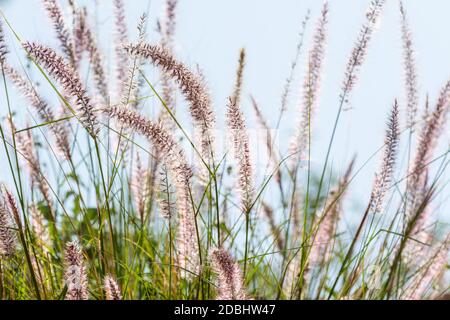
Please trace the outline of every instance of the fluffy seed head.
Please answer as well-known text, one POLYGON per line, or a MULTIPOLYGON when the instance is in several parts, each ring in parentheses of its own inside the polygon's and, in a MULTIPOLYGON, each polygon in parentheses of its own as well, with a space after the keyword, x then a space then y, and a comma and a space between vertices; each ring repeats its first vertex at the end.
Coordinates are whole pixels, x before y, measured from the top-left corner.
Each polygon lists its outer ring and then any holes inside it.
POLYGON ((236 77, 234 90, 231 99, 238 105, 240 105, 241 92, 242 90, 243 75, 245 64, 245 59, 246 55, 245 53, 245 49, 242 48, 240 51, 239 56, 238 68, 236 73, 236 77))
POLYGON ((151 61, 156 66, 176 81, 190 106, 190 113, 193 119, 195 128, 199 130, 201 138, 201 153, 204 158, 210 159, 212 148, 214 144, 214 138, 212 134, 212 129, 215 123, 215 118, 208 90, 201 77, 200 77, 187 68, 184 64, 176 60, 168 50, 161 46, 154 45, 143 43, 135 45, 127 45, 125 48, 130 54, 140 56, 151 61))
POLYGON ((449 109, 450 93, 450 82, 449 80, 443 88, 442 88, 436 105, 433 111, 427 111, 427 116, 424 124, 421 130, 414 160, 412 166, 412 170, 408 179, 407 190, 408 198, 409 202, 408 219, 410 219, 411 213, 416 211, 417 204, 421 203, 421 199, 423 195, 419 194, 425 181, 428 163, 431 159, 439 138, 443 130, 450 108, 449 109))
POLYGON ((250 152, 249 139, 244 117, 238 105, 230 98, 227 107, 227 113, 226 115, 228 128, 230 132, 234 149, 234 155, 236 159, 238 167, 239 182, 238 184, 240 189, 242 206, 244 211, 248 211, 251 207, 253 199, 254 188, 253 185, 253 169, 251 161, 250 152))
POLYGON ((289 154, 292 155, 290 162, 291 170, 295 170, 303 156, 309 146, 310 136, 310 128, 315 107, 317 104, 319 93, 325 54, 327 39, 328 11, 328 3, 325 1, 321 15, 316 28, 313 40, 313 47, 309 53, 308 70, 303 83, 303 90, 302 109, 300 119, 295 133, 290 141, 289 154))
POLYGON ((399 136, 398 105, 397 102, 396 100, 388 123, 388 127, 386 133, 384 156, 380 171, 376 176, 370 200, 370 209, 373 213, 377 213, 381 211, 384 197, 388 187, 392 179, 398 150, 399 136))
POLYGON ((29 211, 31 215, 32 219, 32 224, 33 230, 39 242, 42 246, 44 251, 47 251, 47 248, 49 248, 51 244, 50 236, 48 230, 48 226, 46 226, 44 217, 42 213, 39 209, 36 204, 33 204, 29 207, 29 211))
POLYGON ((6 257, 10 257, 15 253, 17 244, 17 240, 14 229, 17 228, 13 218, 12 213, 6 201, 4 194, 2 192, 0 199, 0 256, 6 257))
POLYGON ((429 245, 432 242, 433 238, 431 231, 430 218, 430 211, 427 207, 424 212, 422 212, 415 222, 409 235, 409 238, 406 243, 402 253, 404 259, 407 264, 411 264, 415 265, 420 264, 420 262, 424 261, 426 254, 428 253, 429 245))
POLYGON ((77 72, 71 67, 65 63, 63 58, 56 54, 56 52, 52 49, 36 43, 25 42, 23 46, 27 53, 52 76, 58 81, 68 96, 73 97, 76 101, 79 120, 92 136, 95 136, 98 132, 97 123, 97 119, 93 110, 93 106, 77 72))
POLYGON ((262 205, 262 210, 267 219, 268 220, 272 235, 276 242, 277 247, 280 251, 284 249, 284 241, 279 228, 276 224, 273 210, 267 203, 263 202, 262 205))
POLYGON ((338 185, 335 189, 331 190, 329 196, 330 202, 325 203, 323 214, 320 218, 318 228, 314 238, 309 256, 309 263, 312 267, 317 266, 321 263, 329 260, 331 253, 330 246, 336 233, 337 227, 342 211, 342 205, 348 189, 348 185, 355 161, 355 158, 353 158, 344 174, 340 180, 338 185))
POLYGON ((442 242, 435 245, 429 256, 425 259, 425 263, 420 270, 412 280, 406 289, 403 295, 405 300, 417 300, 422 299, 427 290, 443 273, 447 265, 448 259, 448 254, 450 247, 450 235, 448 235, 442 242))
POLYGON ((343 85, 341 97, 342 99, 346 99, 347 95, 351 92, 355 85, 357 80, 359 71, 365 59, 368 50, 368 46, 377 25, 385 0, 372 0, 368 10, 366 13, 366 21, 362 26, 355 45, 350 56, 350 58, 347 64, 343 85))
POLYGON ((176 199, 179 222, 177 236, 178 262, 181 272, 182 278, 191 278, 199 269, 200 265, 198 251, 198 245, 195 226, 195 217, 191 203, 191 191, 190 182, 192 175, 192 170, 188 164, 183 150, 168 132, 160 125, 155 124, 148 119, 134 111, 123 107, 112 107, 104 109, 104 113, 113 118, 117 119, 119 123, 129 129, 146 137, 153 145, 157 149, 158 153, 164 155, 164 162, 174 180, 174 184, 176 192, 176 199))
POLYGON ((67 286, 67 292, 65 298, 67 300, 88 300, 87 280, 87 276, 82 251, 77 241, 66 243, 65 254, 65 268, 64 279, 67 286))
POLYGON ((104 288, 107 300, 122 300, 122 295, 119 286, 116 281, 111 275, 106 275, 104 281, 104 288))
POLYGON ((74 39, 74 46, 75 66, 78 67, 82 58, 83 53, 87 47, 85 34, 86 30, 86 8, 77 9, 74 13, 74 25, 73 29, 74 39))
POLYGON ((409 27, 405 11, 403 6, 403 2, 400 0, 400 11, 402 18, 401 32, 402 32, 403 49, 405 77, 405 84, 407 100, 407 127, 411 128, 415 125, 418 103, 417 74, 415 58, 415 54, 413 46, 411 31, 409 27))
POLYGON ((171 219, 175 212, 174 204, 172 199, 173 195, 172 189, 169 180, 168 169, 164 166, 160 169, 159 178, 160 196, 158 197, 159 209, 160 207, 161 216, 167 219, 171 219))
POLYGON ((0 18, 0 65, 3 65, 5 62, 6 57, 8 53, 8 49, 6 43, 6 41, 3 28, 2 20, 0 18))
POLYGON ((229 253, 223 249, 213 249, 210 255, 213 269, 217 276, 218 277, 217 286, 218 293, 216 297, 217 300, 243 300, 248 299, 243 285, 243 281, 240 269, 237 263, 233 259, 229 253))
POLYGON ((134 169, 132 173, 130 184, 130 188, 134 199, 136 209, 142 222, 145 218, 144 216, 146 208, 148 201, 148 197, 150 194, 148 179, 150 172, 145 168, 144 168, 140 158, 139 153, 136 153, 134 169))

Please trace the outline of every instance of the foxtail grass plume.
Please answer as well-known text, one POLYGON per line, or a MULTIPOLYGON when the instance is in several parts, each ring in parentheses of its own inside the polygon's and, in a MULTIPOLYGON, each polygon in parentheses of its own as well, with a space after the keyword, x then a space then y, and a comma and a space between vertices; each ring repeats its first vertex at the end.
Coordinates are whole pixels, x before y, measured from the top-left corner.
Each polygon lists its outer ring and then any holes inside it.
POLYGON ((2 20, 0 18, 0 66, 3 67, 5 63, 7 54, 8 54, 8 48, 6 44, 5 34, 4 33, 2 20))
POLYGON ((72 37, 70 32, 65 21, 62 10, 60 6, 56 0, 42 0, 44 6, 52 22, 59 41, 63 50, 65 56, 72 65, 75 65, 74 45, 72 37))
POLYGON ((284 241, 280 231, 280 228, 276 224, 273 210, 267 203, 263 202, 262 205, 262 210, 268 221, 271 232, 277 246, 278 251, 279 250, 284 250, 284 241))
MULTIPOLYGON (((338 185, 329 192, 328 200, 324 204, 321 215, 317 218, 312 231, 312 239, 308 259, 304 268, 303 278, 305 282, 310 283, 321 269, 326 267, 331 260, 335 248, 336 234, 337 229, 342 213, 343 202, 348 191, 348 187, 355 162, 355 156, 351 161, 344 174, 339 181, 338 185)), ((292 295, 292 288, 299 289, 296 285, 298 281, 298 276, 294 279, 297 281, 293 283, 292 274, 290 274, 288 284, 291 291, 285 290, 292 295)), ((298 256, 294 262, 301 265, 301 261, 298 256)), ((294 293, 299 294, 298 290, 294 293)), ((298 265, 296 270, 299 270, 298 265)), ((295 270, 293 267, 290 268, 295 270)))
POLYGON ((402 19, 401 30, 402 34, 405 78, 405 83, 407 102, 407 114, 406 112, 407 127, 412 129, 416 122, 416 117, 418 105, 418 93, 417 74, 415 56, 415 52, 413 46, 411 31, 408 23, 406 13, 402 1, 400 1, 400 11, 402 19))
POLYGON ((321 104, 333 3, 325 0, 314 4, 317 14, 308 39, 310 49, 302 51, 310 15, 309 9, 302 23, 294 59, 286 62, 286 81, 280 83, 279 110, 270 107, 269 119, 252 96, 245 97, 249 51, 236 51, 236 71, 230 84, 230 97, 221 108, 228 142, 218 141, 214 103, 205 74, 198 65, 186 63, 177 57, 176 35, 182 1, 166 0, 162 18, 148 21, 145 13, 128 31, 128 1, 111 0, 110 6, 95 7, 95 1, 69 0, 38 0, 50 18, 47 26, 54 35, 55 48, 32 41, 18 44, 28 56, 24 66, 8 50, 10 40, 18 41, 14 24, 0 16, 0 70, 4 77, 4 124, 12 126, 12 134, 0 124, 0 136, 4 141, 4 175, 14 187, 14 193, 0 189, 0 299, 105 299, 114 300, 151 298, 284 299, 428 299, 448 294, 448 227, 437 220, 446 203, 446 154, 433 157, 444 137, 450 105, 450 80, 443 88, 435 103, 419 114, 421 100, 412 27, 408 22, 406 0, 398 8, 399 64, 403 64, 404 109, 396 100, 389 115, 385 140, 372 188, 366 193, 367 207, 354 231, 352 213, 359 209, 345 198, 354 192, 357 199, 364 190, 357 190, 363 168, 353 173, 354 160, 343 173, 336 173, 338 153, 352 150, 335 148, 341 118, 362 74, 386 0, 369 0, 370 5, 342 67, 335 119, 323 163, 312 163, 316 117, 321 104), (263 128, 262 145, 254 144, 244 106, 249 103, 255 114, 256 126, 263 128), (397 168, 400 143, 399 121, 408 135, 402 166, 397 168), (287 127, 290 121, 294 129, 279 151, 277 130, 287 127), (259 176, 254 162, 256 150, 267 153, 259 176), (296 110, 289 110, 297 80, 299 100, 296 110), (146 43, 154 20, 158 23, 153 43, 146 43), (287 111, 297 113, 299 119, 284 119, 287 111), (103 52, 103 40, 109 39, 109 53, 103 52), (297 70, 301 60, 305 61, 300 80, 297 70), (33 119, 31 126, 23 117, 28 111, 33 119), (67 159, 58 159, 59 151, 67 159), (192 135, 185 134, 193 126, 192 135))
POLYGON ((427 259, 425 259, 426 263, 424 264, 408 286, 403 295, 405 300, 418 300, 424 297, 429 287, 443 275, 443 273, 447 266, 448 260, 448 253, 450 249, 450 234, 443 241, 435 245, 432 251, 427 259))
POLYGON ((118 284, 114 278, 110 275, 106 275, 104 279, 104 288, 106 296, 106 300, 122 300, 122 296, 121 291, 118 284))
POLYGON ((434 151, 436 147, 438 139, 443 130, 450 108, 449 109, 450 93, 450 82, 449 80, 441 90, 437 103, 433 111, 427 111, 428 116, 426 117, 425 122, 421 130, 417 146, 415 155, 407 185, 408 203, 409 207, 407 211, 407 220, 411 219, 412 213, 416 211, 416 205, 422 201, 420 191, 426 179, 427 168, 428 162, 430 162, 434 151))
POLYGON ((139 153, 136 152, 135 162, 134 167, 131 178, 130 185, 135 204, 135 207, 142 222, 143 220, 144 222, 146 206, 150 192, 148 184, 149 172, 145 167, 144 169, 139 153))
POLYGON ((162 217, 166 219, 172 219, 176 211, 175 210, 173 200, 173 194, 169 179, 169 174, 167 168, 163 165, 159 173, 159 178, 160 196, 158 197, 158 201, 161 214, 162 217))
POLYGON ((176 81, 190 106, 190 113, 193 119, 195 128, 200 131, 201 143, 201 152, 202 156, 205 160, 211 160, 211 155, 213 154, 214 138, 212 131, 215 123, 215 117, 211 102, 210 96, 203 79, 191 71, 182 63, 176 60, 168 50, 161 46, 142 43, 135 45, 127 45, 126 50, 132 55, 137 55, 149 60, 176 81))
POLYGON ((176 27, 176 10, 178 6, 178 0, 166 0, 165 7, 166 5, 165 11, 165 15, 164 28, 161 30, 163 34, 163 38, 162 41, 164 46, 166 47, 170 47, 175 33, 176 27))
POLYGON ((106 74, 105 69, 102 62, 103 60, 96 40, 85 18, 84 25, 84 32, 82 35, 84 38, 84 49, 88 52, 89 56, 90 65, 92 69, 93 79, 97 90, 101 98, 105 104, 108 100, 109 94, 108 84, 106 78, 106 74))
POLYGON ((299 162, 302 158, 309 145, 311 133, 310 133, 314 111, 318 100, 326 47, 327 39, 328 11, 328 2, 325 2, 316 28, 313 40, 313 47, 309 53, 307 73, 304 80, 302 106, 301 116, 295 133, 291 139, 290 143, 289 152, 292 156, 290 160, 291 170, 296 170, 299 162))
POLYGON ((51 130, 55 137, 58 149, 64 156, 66 158, 70 158, 70 151, 66 129, 59 123, 53 123, 55 119, 52 110, 44 100, 39 95, 32 84, 19 74, 16 70, 6 63, 6 58, 8 51, 4 36, 3 27, 0 19, 0 64, 4 73, 6 76, 28 100, 30 103, 36 110, 42 120, 49 123, 50 130, 51 130))
POLYGON ((116 75, 118 87, 117 91, 120 98, 126 93, 124 91, 125 89, 123 85, 127 79, 127 73, 129 61, 128 55, 126 53, 123 48, 123 44, 129 42, 126 21, 124 4, 123 0, 113 0, 114 10, 114 19, 115 29, 114 36, 115 46, 116 68, 116 75))
POLYGON ((86 29, 86 8, 80 8, 75 10, 74 15, 74 28, 73 26, 74 44, 75 67, 79 67, 82 59, 83 53, 86 48, 86 39, 85 35, 86 29))
POLYGON ((164 154, 164 162, 174 180, 176 195, 176 199, 178 214, 178 233, 177 237, 178 261, 182 278, 191 278, 199 270, 200 262, 195 224, 195 217, 191 202, 191 193, 190 182, 192 175, 192 171, 188 164, 183 150, 173 138, 165 129, 134 111, 123 107, 112 107, 104 109, 104 113, 113 118, 117 119, 120 124, 129 129, 142 135, 148 139, 160 154, 164 154))
POLYGON ((238 264, 233 259, 229 253, 223 249, 219 248, 220 249, 213 249, 210 253, 213 271, 217 274, 218 279, 217 284, 217 293, 216 300, 244 300, 248 299, 246 294, 240 269, 238 264))
POLYGON ((336 233, 337 227, 342 211, 343 202, 348 189, 348 186, 355 162, 355 158, 353 158, 344 174, 340 180, 338 185, 335 189, 331 191, 329 196, 330 200, 324 207, 323 214, 320 219, 313 241, 309 256, 309 266, 314 267, 319 265, 323 262, 327 262, 331 254, 330 246, 336 233))
MULTIPOLYGON (((140 92, 143 80, 140 72, 143 62, 142 58, 136 56, 128 66, 125 74, 117 78, 120 81, 118 91, 118 104, 136 109, 139 103, 140 92)), ((145 29, 147 18, 145 12, 140 18, 137 26, 139 43, 143 42, 145 38, 145 29)), ((130 147, 130 143, 119 136, 118 139, 118 146, 124 156, 124 166, 128 160, 128 151, 130 147)), ((127 129, 122 126, 115 130, 125 135, 128 135, 127 129)), ((121 43, 121 54, 126 56, 128 62, 128 56, 121 43)), ((155 159, 159 158, 157 152, 155 152, 155 159)), ((152 176, 154 173, 152 170, 151 172, 152 176)), ((118 53, 118 48, 115 49, 118 53)), ((112 125, 114 129, 114 123, 112 125)))
POLYGON ((232 140, 234 151, 234 156, 236 160, 238 169, 238 186, 240 190, 242 209, 247 213, 251 208, 254 196, 253 175, 253 167, 251 161, 249 139, 244 116, 238 105, 230 98, 228 103, 226 116, 227 120, 227 124, 232 140))
POLYGON ((17 245, 17 238, 15 234, 15 230, 17 227, 14 221, 12 213, 6 201, 4 193, 2 192, 0 200, 0 256, 5 257, 10 257, 15 253, 17 245))
POLYGON ((279 185, 280 189, 283 189, 282 183, 282 172, 279 168, 281 162, 278 155, 274 149, 274 137, 272 136, 271 129, 256 101, 252 95, 251 98, 252 106, 255 112, 257 121, 266 133, 266 148, 268 153, 269 159, 275 171, 274 176, 276 181, 279 185))
MULTIPOLYGON (((120 99, 120 103, 125 106, 126 105, 131 105, 134 109, 138 105, 139 95, 142 79, 140 72, 140 68, 141 68, 144 60, 140 57, 134 57, 133 61, 128 68, 126 72, 126 76, 123 80, 121 87, 123 88, 118 91, 121 93, 120 99)), ((140 16, 139 21, 137 26, 138 34, 138 39, 139 43, 143 43, 146 36, 146 32, 147 16, 145 13, 140 16)), ((122 54, 128 54, 123 49, 123 43, 122 46, 122 50, 125 52, 122 54)))
POLYGON ((287 299, 292 299, 298 292, 298 287, 297 283, 300 272, 300 254, 295 254, 297 255, 290 256, 288 260, 288 264, 285 273, 283 287, 283 292, 287 299))
POLYGON ((29 211, 31 215, 32 221, 32 227, 35 234, 39 242, 42 247, 44 252, 47 252, 51 244, 51 240, 50 235, 48 231, 48 227, 45 223, 45 219, 43 213, 39 209, 37 205, 33 203, 29 208, 29 211))
MULTIPOLYGON (((165 19, 160 31, 161 35, 161 45, 170 52, 173 52, 173 42, 176 29, 176 11, 178 4, 178 0, 166 0, 165 7, 165 19)), ((166 72, 161 73, 161 87, 162 97, 165 103, 172 113, 174 114, 176 110, 176 87, 171 76, 166 72)), ((165 108, 162 108, 160 114, 159 119, 165 127, 169 130, 175 129, 175 123, 165 108)))
POLYGON ((68 4, 70 8, 73 15, 75 15, 76 11, 77 8, 75 4, 75 0, 68 0, 68 4))
POLYGON ((342 101, 345 101, 355 85, 357 80, 359 71, 365 59, 368 50, 368 46, 374 32, 384 5, 386 0, 372 0, 366 14, 366 20, 361 28, 355 45, 353 49, 346 67, 341 96, 342 101))
POLYGON ((86 271, 83 254, 80 246, 77 241, 66 243, 65 254, 64 258, 65 262, 64 279, 67 286, 67 292, 65 298, 67 300, 88 300, 88 284, 86 271))
POLYGON ((65 63, 63 58, 56 54, 56 52, 52 49, 39 44, 29 42, 25 42, 23 46, 26 51, 35 61, 38 64, 45 68, 49 74, 55 78, 60 84, 68 96, 73 97, 76 101, 78 119, 91 135, 95 137, 98 132, 97 123, 97 119, 93 109, 94 108, 77 72, 72 67, 65 63))
POLYGON ((388 127, 386 133, 384 154, 381 167, 379 172, 376 176, 369 203, 370 212, 377 213, 381 211, 385 194, 392 179, 398 150, 399 140, 398 106, 397 101, 395 101, 388 124, 388 127))
POLYGON ((16 225, 19 230, 23 230, 22 225, 22 223, 20 215, 19 210, 15 197, 11 191, 4 185, 2 186, 6 204, 10 211, 16 225))
POLYGON ((38 93, 33 85, 13 68, 5 64, 4 69, 5 74, 16 87, 29 102, 34 109, 35 109, 42 121, 46 122, 55 139, 58 152, 66 159, 70 159, 71 155, 67 127, 60 121, 56 118, 52 109, 48 104, 38 93))
MULTIPOLYGON (((196 234, 195 219, 194 212, 190 211, 190 215, 181 214, 180 205, 177 204, 178 212, 178 223, 176 243, 177 253, 177 259, 181 277, 188 280, 194 278, 200 272, 201 268, 199 253, 198 238, 196 234)), ((177 203, 179 196, 187 198, 186 189, 185 194, 180 194, 180 191, 177 191, 177 203)))
POLYGON ((239 56, 238 66, 237 70, 236 75, 235 85, 233 93, 231 97, 235 104, 240 105, 242 87, 243 83, 243 76, 246 59, 246 55, 244 47, 240 49, 239 56))

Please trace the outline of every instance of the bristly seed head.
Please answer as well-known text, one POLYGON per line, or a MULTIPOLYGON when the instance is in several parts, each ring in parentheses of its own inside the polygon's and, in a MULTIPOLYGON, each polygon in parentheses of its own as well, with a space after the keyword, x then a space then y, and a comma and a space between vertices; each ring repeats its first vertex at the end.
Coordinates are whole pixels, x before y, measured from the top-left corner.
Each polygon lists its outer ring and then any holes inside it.
POLYGON ((121 291, 118 284, 114 278, 110 275, 106 275, 104 279, 104 288, 106 296, 106 300, 122 300, 122 296, 121 291))
POLYGON ((437 103, 433 111, 426 110, 426 115, 424 124, 421 129, 415 156, 407 185, 408 202, 409 208, 407 211, 408 220, 411 219, 412 212, 417 212, 417 205, 422 202, 424 195, 421 191, 425 181, 428 163, 431 161, 432 155, 437 145, 438 139, 443 131, 448 114, 450 110, 449 106, 450 96, 450 79, 441 90, 437 103))
POLYGON ((110 117, 117 119, 121 125, 131 130, 144 136, 150 141, 160 154, 164 154, 164 162, 173 178, 176 192, 176 200, 178 212, 178 231, 177 238, 178 262, 181 272, 182 278, 191 278, 200 269, 200 259, 198 253, 198 245, 195 224, 195 215, 191 203, 191 183, 192 171, 188 163, 183 150, 170 134, 160 125, 154 123, 148 119, 134 111, 123 107, 108 107, 102 111, 110 117))
POLYGON ((191 71, 182 63, 176 60, 172 54, 165 47, 144 43, 140 43, 136 45, 129 45, 125 46, 126 51, 132 55, 137 55, 149 60, 177 82, 183 94, 190 104, 190 112, 194 122, 194 126, 200 130, 201 142, 201 151, 202 157, 207 160, 211 158, 211 154, 213 154, 214 139, 212 131, 215 124, 215 117, 209 93, 204 83, 202 78, 191 71))
POLYGON ((236 77, 234 90, 232 95, 231 98, 237 105, 240 105, 241 94, 243 82, 243 75, 245 64, 245 59, 246 55, 245 50, 244 48, 241 48, 239 55, 238 68, 236 73, 236 77))
POLYGON ((39 209, 36 204, 33 203, 29 208, 30 213, 32 218, 32 224, 33 230, 40 244, 43 248, 43 252, 47 252, 49 247, 51 246, 51 239, 50 235, 48 231, 48 227, 44 221, 45 219, 43 213, 39 209))
POLYGON ((97 120, 92 103, 83 85, 77 72, 72 67, 65 63, 64 59, 61 57, 52 49, 39 44, 29 42, 25 42, 23 46, 26 51, 36 62, 47 70, 47 72, 57 80, 67 94, 76 100, 79 120, 92 136, 95 137, 98 133, 98 127, 97 120))
POLYGON ((249 139, 247 129, 244 117, 238 105, 230 98, 227 107, 227 123, 232 139, 234 150, 234 155, 237 161, 239 178, 239 185, 241 196, 242 209, 248 213, 252 205, 254 195, 253 176, 253 167, 251 161, 249 139))
POLYGON ((246 300, 248 298, 243 285, 243 280, 239 266, 233 259, 229 253, 223 249, 220 248, 211 250, 211 259, 213 271, 217 274, 218 280, 217 287, 218 285, 218 293, 216 297, 217 300, 246 300))
POLYGON ((18 228, 14 222, 13 213, 11 210, 6 198, 5 192, 6 188, 2 187, 0 198, 0 256, 7 257, 11 257, 15 253, 17 244, 17 240, 14 229, 18 228))
POLYGON ((65 20, 63 16, 62 10, 56 0, 43 0, 43 4, 48 13, 49 16, 53 23, 54 28, 57 34, 57 37, 61 44, 64 54, 71 64, 75 65, 74 45, 73 40, 69 31, 66 24, 65 20))
POLYGON ((126 53, 123 48, 123 44, 128 43, 128 35, 125 14, 124 4, 123 0, 113 0, 114 7, 115 25, 115 32, 114 36, 115 44, 115 52, 117 65, 116 70, 116 74, 118 89, 118 97, 122 98, 126 93, 126 88, 123 84, 127 82, 127 72, 129 61, 128 55, 126 53))
POLYGON ((376 213, 381 212, 384 197, 387 190, 392 179, 398 150, 399 140, 399 133, 398 106, 397 101, 395 101, 390 118, 389 117, 388 127, 386 133, 384 157, 380 171, 376 176, 369 204, 371 212, 376 213))

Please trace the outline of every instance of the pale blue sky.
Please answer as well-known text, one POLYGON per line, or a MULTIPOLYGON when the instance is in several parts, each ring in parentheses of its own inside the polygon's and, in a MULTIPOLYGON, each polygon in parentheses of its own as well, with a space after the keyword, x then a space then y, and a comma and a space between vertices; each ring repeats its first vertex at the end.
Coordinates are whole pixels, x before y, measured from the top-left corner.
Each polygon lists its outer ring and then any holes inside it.
MULTIPOLYGON (((180 0, 176 41, 176 55, 193 67, 198 63, 203 70, 214 98, 216 111, 222 121, 225 108, 226 99, 232 89, 239 48, 246 47, 247 59, 244 89, 244 107, 249 118, 253 119, 247 94, 253 94, 260 104, 271 125, 275 125, 280 103, 280 97, 295 51, 301 21, 309 7, 311 11, 311 19, 307 30, 304 47, 288 113, 282 125, 279 144, 283 150, 287 149, 288 139, 294 127, 306 50, 309 46, 309 40, 323 2, 316 0, 213 0, 180 0)), ((345 112, 342 117, 332 158, 336 170, 342 170, 353 154, 357 152, 359 166, 383 143, 386 118, 394 99, 398 98, 403 109, 404 103, 404 91, 398 1, 388 0, 378 30, 374 36, 357 85, 351 97, 351 110, 345 112)), ((322 163, 338 105, 338 99, 345 65, 361 25, 369 1, 357 0, 330 0, 329 29, 329 41, 320 101, 317 111, 313 152, 313 158, 322 163)), ((421 104, 428 91, 433 106, 440 89, 450 76, 450 41, 446 32, 450 29, 450 0, 404 0, 413 35, 417 54, 421 104)), ((3 11, 23 39, 31 39, 50 44, 55 43, 50 25, 43 13, 39 0, 13 0, 3 6, 3 11)), ((106 52, 112 52, 108 34, 112 22, 111 1, 100 0, 97 14, 102 35, 101 43, 106 52)), ((374 158, 355 181, 355 195, 363 200, 368 198, 374 172, 378 164, 378 158, 374 158)), ((135 26, 139 16, 149 5, 149 0, 126 0, 127 16, 130 26, 135 26)), ((157 17, 162 16, 162 0, 154 0, 150 2, 150 41, 158 39, 153 29, 157 17)), ((441 153, 447 149, 450 135, 447 129, 440 146, 441 153)), ((448 208, 448 187, 438 200, 448 208)), ((92 4, 96 1, 79 1, 92 4)), ((448 175, 442 182, 447 183, 448 175)), ((255 125, 251 120, 250 127, 255 125)))

